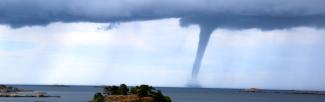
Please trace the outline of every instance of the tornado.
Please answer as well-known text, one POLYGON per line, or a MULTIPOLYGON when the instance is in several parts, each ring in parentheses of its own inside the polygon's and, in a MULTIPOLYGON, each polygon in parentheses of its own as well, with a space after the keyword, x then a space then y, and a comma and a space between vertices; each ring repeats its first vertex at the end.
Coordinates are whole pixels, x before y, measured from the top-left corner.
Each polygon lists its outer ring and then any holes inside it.
POLYGON ((198 80, 197 80, 201 65, 203 57, 204 57, 205 51, 207 47, 210 37, 214 29, 214 27, 204 26, 200 25, 200 30, 198 46, 195 59, 193 64, 192 71, 192 76, 190 81, 189 84, 190 87, 199 87, 198 80))

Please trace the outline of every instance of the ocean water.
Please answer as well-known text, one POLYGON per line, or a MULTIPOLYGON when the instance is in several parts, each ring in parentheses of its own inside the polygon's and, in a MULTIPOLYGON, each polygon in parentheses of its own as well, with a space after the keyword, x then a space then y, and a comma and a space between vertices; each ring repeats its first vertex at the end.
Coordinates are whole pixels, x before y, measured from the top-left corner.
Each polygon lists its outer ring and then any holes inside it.
MULTIPOLYGON (((174 102, 325 102, 325 95, 315 95, 293 94, 269 93, 251 93, 241 92, 235 89, 224 89, 202 88, 169 88, 163 87, 165 88, 156 88, 162 90, 163 93, 171 97, 174 102)), ((29 97, 18 97, 14 98, 8 97, 0 97, 0 102, 35 102, 39 101, 48 102, 88 102, 96 92, 101 92, 103 87, 87 86, 80 86, 58 87, 49 86, 33 85, 34 86, 28 85, 18 85, 17 88, 31 89, 37 91, 44 91, 51 95, 55 95, 62 96, 58 98, 56 97, 41 98, 29 97)))

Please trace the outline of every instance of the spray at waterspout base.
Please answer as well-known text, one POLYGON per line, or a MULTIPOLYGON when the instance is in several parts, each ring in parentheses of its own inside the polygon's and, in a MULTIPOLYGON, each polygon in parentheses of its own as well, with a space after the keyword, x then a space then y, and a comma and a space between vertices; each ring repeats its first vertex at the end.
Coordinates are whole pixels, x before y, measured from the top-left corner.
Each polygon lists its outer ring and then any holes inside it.
POLYGON ((199 80, 195 80, 191 79, 187 84, 187 87, 196 88, 200 88, 201 86, 198 81, 199 80))

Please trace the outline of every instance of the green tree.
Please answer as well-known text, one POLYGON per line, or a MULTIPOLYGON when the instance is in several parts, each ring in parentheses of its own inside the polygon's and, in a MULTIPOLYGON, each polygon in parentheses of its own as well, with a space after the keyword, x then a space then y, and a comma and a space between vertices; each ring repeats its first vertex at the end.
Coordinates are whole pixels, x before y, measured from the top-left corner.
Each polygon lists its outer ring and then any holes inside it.
POLYGON ((105 95, 111 95, 111 86, 105 86, 103 89, 104 96, 105 95))
POLYGON ((171 102, 171 100, 168 96, 164 96, 159 89, 158 91, 153 93, 153 96, 156 101, 161 102, 171 102))
POLYGON ((137 88, 139 88, 138 91, 138 93, 137 93, 139 97, 142 97, 151 96, 152 90, 153 90, 155 89, 151 86, 147 85, 141 85, 137 88))
POLYGON ((128 87, 126 86, 128 85, 122 84, 121 84, 119 88, 119 93, 122 95, 127 95, 129 91, 128 87))
POLYGON ((102 94, 98 92, 98 93, 95 94, 93 98, 92 102, 104 102, 104 98, 102 94))
POLYGON ((137 85, 136 87, 132 87, 130 91, 131 94, 137 94, 138 92, 139 87, 137 85))
POLYGON ((120 91, 119 93, 119 87, 117 86, 107 86, 105 87, 104 88, 104 94, 107 95, 119 95, 120 91))
POLYGON ((119 87, 117 86, 112 86, 111 92, 112 90, 112 95, 119 95, 119 87))

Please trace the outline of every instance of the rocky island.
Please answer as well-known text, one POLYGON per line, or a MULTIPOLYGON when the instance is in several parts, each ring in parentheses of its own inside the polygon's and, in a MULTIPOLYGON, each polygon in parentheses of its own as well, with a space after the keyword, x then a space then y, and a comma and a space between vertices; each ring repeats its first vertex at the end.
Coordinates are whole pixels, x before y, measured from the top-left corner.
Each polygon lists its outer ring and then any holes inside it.
POLYGON ((34 92, 33 90, 23 89, 18 88, 13 86, 1 85, 0 86, 0 97, 61 97, 59 96, 52 96, 50 95, 45 92, 34 92), (20 93, 22 92, 26 92, 24 94, 20 93))
POLYGON ((160 90, 158 90, 151 86, 147 85, 143 85, 132 87, 130 89, 124 84, 119 85, 121 86, 105 86, 102 93, 99 92, 95 94, 92 100, 88 102, 171 102, 171 98, 167 96, 164 96, 160 90))
POLYGON ((250 88, 248 89, 242 89, 241 92, 257 93, 274 93, 289 94, 298 94, 313 95, 325 95, 325 91, 316 91, 300 90, 272 90, 262 89, 254 88, 250 88))

